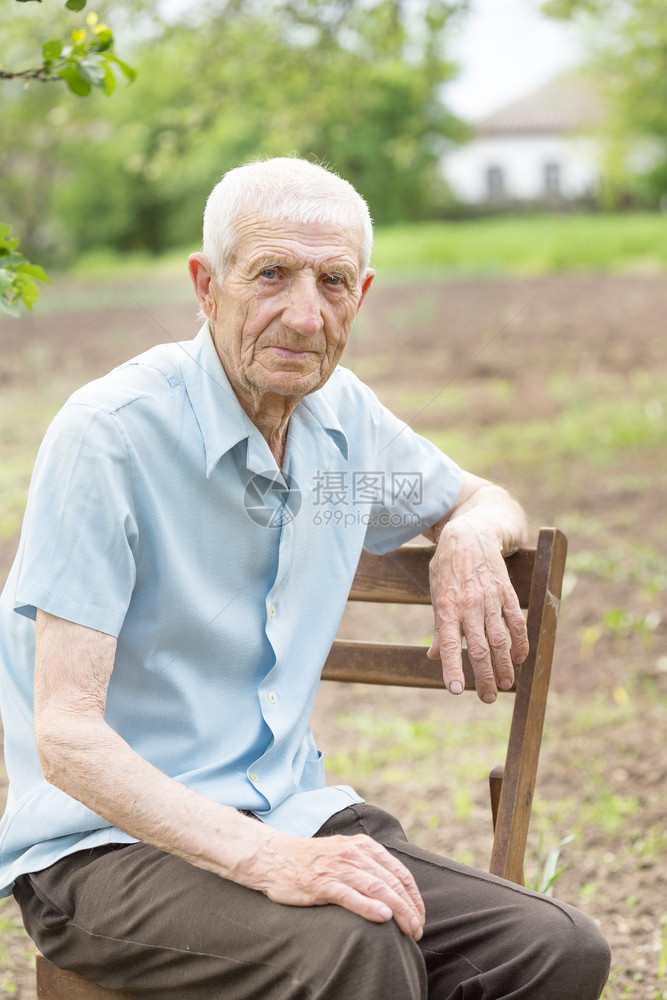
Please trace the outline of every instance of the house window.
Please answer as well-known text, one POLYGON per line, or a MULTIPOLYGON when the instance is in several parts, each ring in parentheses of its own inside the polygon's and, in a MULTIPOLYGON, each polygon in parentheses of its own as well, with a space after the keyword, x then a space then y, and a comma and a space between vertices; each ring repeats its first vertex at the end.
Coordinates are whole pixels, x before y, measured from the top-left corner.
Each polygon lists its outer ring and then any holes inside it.
POLYGON ((502 168, 496 165, 490 165, 486 171, 486 176, 487 196, 490 201, 501 201, 506 197, 504 172, 502 168))
POLYGON ((553 199, 560 197, 561 193, 561 165, 557 162, 554 161, 545 163, 544 168, 544 191, 546 198, 553 199))

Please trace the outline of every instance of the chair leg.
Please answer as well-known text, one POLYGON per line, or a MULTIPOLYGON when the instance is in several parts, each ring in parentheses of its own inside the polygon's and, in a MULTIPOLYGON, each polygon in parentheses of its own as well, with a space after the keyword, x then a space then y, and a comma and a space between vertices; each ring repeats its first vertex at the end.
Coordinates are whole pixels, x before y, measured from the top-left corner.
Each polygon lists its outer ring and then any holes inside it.
POLYGON ((36 960, 36 1000, 129 1000, 126 994, 121 991, 105 989, 71 972, 60 970, 38 953, 36 960))
POLYGON ((495 833, 499 805, 504 774, 504 765, 496 765, 491 771, 489 775, 489 781, 493 829, 495 833))

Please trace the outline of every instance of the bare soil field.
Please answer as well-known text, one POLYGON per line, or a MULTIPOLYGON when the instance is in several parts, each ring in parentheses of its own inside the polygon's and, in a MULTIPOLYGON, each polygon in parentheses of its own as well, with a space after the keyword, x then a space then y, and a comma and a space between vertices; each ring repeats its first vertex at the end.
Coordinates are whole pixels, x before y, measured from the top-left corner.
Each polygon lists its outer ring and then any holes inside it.
MULTIPOLYGON (((570 537, 568 570, 526 867, 531 885, 537 876, 541 840, 543 855, 571 833, 576 838, 563 849, 554 894, 585 909, 598 922, 613 947, 613 971, 604 999, 667 997, 667 520, 664 513, 667 481, 667 283, 663 276, 572 275, 525 279, 385 281, 377 283, 360 314, 345 360, 398 414, 445 447, 462 466, 506 484, 528 510, 533 528, 555 523, 570 537)), ((468 863, 486 867, 492 839, 485 776, 498 759, 511 709, 506 698, 489 708, 468 694, 457 700, 444 694, 323 685, 313 725, 328 760, 328 780, 352 782, 362 794, 398 815, 415 841, 468 863)), ((46 292, 42 313, 0 324, 0 425, 3 441, 0 486, 0 583, 13 559, 29 470, 47 422, 72 389, 155 343, 193 337, 197 327, 185 283, 153 283, 129 289, 67 285, 46 292)), ((34 998, 32 951, 12 900, 0 908, 0 997, 34 998)), ((432 626, 423 609, 409 613, 363 606, 352 608, 340 628, 345 635, 426 641, 432 626)), ((7 782, 0 777, 0 801, 7 782)))

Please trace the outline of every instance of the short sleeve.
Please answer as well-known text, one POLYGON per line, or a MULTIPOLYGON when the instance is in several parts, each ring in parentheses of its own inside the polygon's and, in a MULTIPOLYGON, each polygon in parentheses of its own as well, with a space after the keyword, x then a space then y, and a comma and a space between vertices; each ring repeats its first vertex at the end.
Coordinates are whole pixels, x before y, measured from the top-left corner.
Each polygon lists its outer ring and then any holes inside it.
POLYGON ((367 549, 379 554, 395 548, 426 530, 447 514, 458 498, 461 486, 461 471, 457 464, 433 444, 393 414, 375 398, 372 412, 375 425, 375 468, 370 471, 382 488, 372 507, 364 544, 367 549))
POLYGON ((117 637, 123 623, 135 581, 136 524, 130 467, 124 438, 113 414, 87 405, 70 403, 56 416, 40 448, 32 479, 18 556, 18 575, 13 606, 18 613, 34 619, 38 608, 57 616, 117 637))

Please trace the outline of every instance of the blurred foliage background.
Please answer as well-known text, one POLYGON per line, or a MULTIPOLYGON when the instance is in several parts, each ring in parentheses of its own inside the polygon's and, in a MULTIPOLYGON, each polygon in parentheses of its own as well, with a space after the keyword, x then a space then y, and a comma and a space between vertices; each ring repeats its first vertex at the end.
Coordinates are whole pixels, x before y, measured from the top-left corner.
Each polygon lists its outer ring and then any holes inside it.
MULTIPOLYGON (((171 246, 198 242, 203 203, 212 186, 227 169, 258 155, 284 155, 292 152, 327 162, 352 181, 370 203, 377 223, 426 218, 444 199, 436 165, 445 139, 459 136, 461 127, 438 98, 438 89, 455 71, 446 58, 445 36, 451 18, 462 15, 466 3, 431 0, 423 3, 303 0, 221 0, 173 10, 167 18, 145 0, 94 3, 98 18, 112 25, 124 57, 137 71, 136 83, 117 87, 111 100, 101 91, 80 102, 60 83, 6 81, 2 88, 0 168, 4 177, 0 213, 20 234, 23 252, 61 263, 76 253, 95 247, 160 252, 171 246)), ((5 2, 0 13, 0 31, 5 41, 5 65, 25 63, 49 36, 65 35, 86 16, 42 4, 5 2)))
MULTIPOLYGON (((457 73, 450 56, 452 32, 467 14, 469 0, 201 0, 195 5, 170 0, 161 5, 144 0, 89 0, 85 10, 66 10, 62 1, 6 0, 0 9, 2 71, 40 64, 45 41, 68 38, 92 23, 110 24, 121 56, 138 72, 131 84, 119 74, 112 98, 101 85, 80 101, 61 80, 4 79, 0 87, 0 219, 10 224, 24 254, 50 266, 67 266, 75 257, 97 249, 155 254, 199 242, 202 206, 212 186, 227 169, 255 156, 294 153, 323 161, 351 180, 365 197, 379 226, 446 217, 453 207, 438 164, 445 147, 466 137, 467 127, 450 113, 443 98, 444 85, 457 73)), ((534 0, 552 17, 579 20, 591 39, 591 71, 609 100, 610 113, 604 124, 618 192, 631 193, 633 206, 654 210, 667 191, 667 24, 663 0, 534 0), (643 176, 625 177, 623 147, 637 136, 650 137, 657 153, 643 176)), ((69 7, 81 7, 85 0, 71 0, 69 7)))

